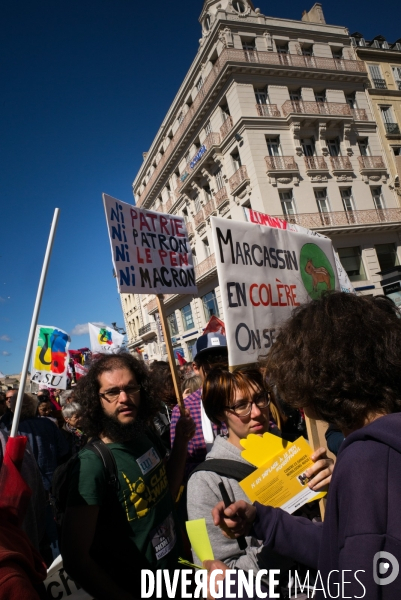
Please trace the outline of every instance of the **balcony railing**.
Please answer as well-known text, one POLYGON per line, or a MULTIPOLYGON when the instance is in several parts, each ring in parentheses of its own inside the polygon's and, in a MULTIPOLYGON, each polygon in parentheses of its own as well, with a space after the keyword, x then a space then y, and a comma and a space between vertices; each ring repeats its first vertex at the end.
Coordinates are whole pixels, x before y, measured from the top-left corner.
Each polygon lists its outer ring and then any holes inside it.
MULTIPOLYGON (((149 323, 143 326, 144 327, 139 328, 138 332, 139 336, 143 336, 149 333, 156 333, 156 323, 149 323)), ((149 303, 148 305, 148 311, 149 309, 149 303)))
POLYGON ((352 117, 351 109, 349 105, 344 103, 319 102, 296 100, 287 100, 282 106, 282 111, 284 116, 287 116, 292 113, 301 114, 315 114, 322 115, 343 116, 352 117))
POLYGON ((200 154, 198 158, 199 151, 194 156, 186 166, 184 170, 188 175, 183 179, 185 180, 177 179, 177 184, 175 190, 175 196, 177 200, 181 194, 182 187, 186 184, 187 180, 198 167, 208 153, 212 147, 220 144, 220 135, 216 133, 211 132, 205 139, 201 148, 205 148, 202 154, 200 154))
POLYGON ((259 116, 274 117, 281 117, 281 114, 276 104, 256 104, 257 113, 259 116))
POLYGON ((385 80, 383 79, 375 79, 371 80, 373 81, 374 88, 379 89, 387 89, 387 85, 385 80))
POLYGON ((201 209, 196 215, 195 213, 194 219, 195 227, 198 227, 205 219, 203 210, 201 209))
POLYGON ((214 198, 216 205, 217 209, 224 201, 226 201, 229 199, 227 191, 225 186, 222 187, 222 188, 215 193, 214 198))
POLYGON ((396 86, 399 91, 401 91, 401 80, 396 80, 396 86))
POLYGON ((361 109, 355 108, 351 110, 355 121, 368 121, 368 117, 365 109, 361 109))
POLYGON ((298 171, 298 165, 295 161, 293 156, 266 156, 265 160, 267 168, 267 171, 275 171, 279 170, 288 171, 298 171))
POLYGON ((197 280, 216 268, 216 261, 215 256, 216 255, 212 254, 210 256, 206 258, 206 259, 195 266, 195 276, 196 280, 197 280))
POLYGON ((386 134, 395 134, 399 135, 400 133, 400 129, 398 123, 384 123, 385 131, 386 129, 386 134))
POLYGON ((305 165, 307 170, 328 170, 328 167, 324 157, 320 156, 304 156, 305 165))
POLYGON ((204 205, 203 209, 205 220, 216 208, 216 207, 213 199, 210 199, 208 203, 204 205))
MULTIPOLYGON (((192 104, 179 126, 173 138, 167 146, 156 167, 146 184, 137 202, 138 207, 142 205, 160 174, 170 159, 175 149, 179 147, 179 143, 185 133, 187 133, 191 123, 204 103, 217 79, 228 61, 243 62, 249 62, 246 55, 246 51, 228 48, 223 50, 203 84, 192 104)), ((296 67, 312 68, 336 71, 348 71, 362 73, 366 73, 366 67, 363 61, 355 60, 344 60, 338 61, 330 58, 308 57, 300 55, 281 55, 274 52, 253 52, 257 56, 255 61, 261 65, 283 65, 283 56, 285 56, 285 65, 296 67)))
POLYGON ((249 180, 248 176, 246 166, 243 165, 230 177, 229 182, 230 190, 232 194, 244 181, 249 180))
POLYGON ((228 116, 224 122, 220 129, 220 135, 222 140, 226 137, 229 132, 233 127, 233 120, 231 116, 228 116))
POLYGON ((187 230, 188 234, 189 235, 193 235, 194 232, 193 225, 191 222, 187 222, 186 225, 187 230))
POLYGON ((360 170, 367 169, 378 169, 385 170, 386 168, 382 157, 378 156, 359 156, 358 158, 360 170))
POLYGON ((358 224, 363 225, 386 223, 401 221, 401 208, 392 208, 392 209, 341 211, 318 213, 320 212, 310 213, 293 214, 289 216, 275 215, 274 218, 278 218, 311 229, 318 229, 329 226, 346 226, 358 224))
POLYGON ((331 164, 333 170, 353 170, 353 168, 350 160, 349 157, 341 156, 330 156, 330 160, 331 164))

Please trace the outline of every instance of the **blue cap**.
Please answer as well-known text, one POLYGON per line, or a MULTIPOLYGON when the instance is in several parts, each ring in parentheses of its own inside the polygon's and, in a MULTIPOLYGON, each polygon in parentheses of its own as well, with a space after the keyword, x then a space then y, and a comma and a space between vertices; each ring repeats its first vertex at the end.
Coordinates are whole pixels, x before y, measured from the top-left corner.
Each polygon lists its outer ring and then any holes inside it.
POLYGON ((227 348, 227 341, 225 336, 221 334, 216 332, 211 332, 213 333, 208 333, 198 338, 195 345, 196 353, 194 359, 199 354, 204 351, 212 349, 217 350, 220 348, 227 348))

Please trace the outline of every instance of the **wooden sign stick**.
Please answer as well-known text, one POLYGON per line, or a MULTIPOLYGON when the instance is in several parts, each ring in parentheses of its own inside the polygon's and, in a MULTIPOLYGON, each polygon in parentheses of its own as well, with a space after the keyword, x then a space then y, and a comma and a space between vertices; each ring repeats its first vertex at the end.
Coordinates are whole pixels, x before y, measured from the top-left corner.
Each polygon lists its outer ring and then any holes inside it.
POLYGON ((163 294, 157 294, 156 299, 162 328, 167 350, 168 358, 172 374, 175 391, 181 414, 183 415, 185 409, 182 396, 180 377, 178 372, 171 340, 170 332, 168 326, 163 299, 163 294))

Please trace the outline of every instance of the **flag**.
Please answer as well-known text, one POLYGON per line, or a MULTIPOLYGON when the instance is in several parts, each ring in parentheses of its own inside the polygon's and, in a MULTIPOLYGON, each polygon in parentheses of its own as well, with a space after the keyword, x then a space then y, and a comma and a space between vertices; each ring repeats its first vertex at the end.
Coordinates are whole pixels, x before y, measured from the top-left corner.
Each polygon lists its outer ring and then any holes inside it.
POLYGON ((187 364, 187 362, 183 356, 178 352, 177 351, 176 357, 178 360, 180 366, 187 364))
POLYGON ((70 340, 69 334, 58 328, 51 326, 45 326, 37 325, 36 330, 34 344, 32 374, 31 381, 52 388, 67 389, 67 371, 69 360, 69 355, 68 351, 70 340))
POLYGON ((89 323, 89 332, 91 348, 92 352, 97 353, 112 354, 118 352, 123 346, 124 335, 111 328, 105 326, 101 327, 91 323, 89 323))
POLYGON ((88 371, 88 368, 83 366, 81 363, 75 360, 74 361, 74 368, 75 372, 76 380, 78 380, 82 377, 86 375, 88 371))
POLYGON ((220 333, 220 334, 225 336, 226 335, 224 322, 214 315, 210 318, 210 319, 206 327, 203 332, 203 336, 204 335, 208 333, 220 333))

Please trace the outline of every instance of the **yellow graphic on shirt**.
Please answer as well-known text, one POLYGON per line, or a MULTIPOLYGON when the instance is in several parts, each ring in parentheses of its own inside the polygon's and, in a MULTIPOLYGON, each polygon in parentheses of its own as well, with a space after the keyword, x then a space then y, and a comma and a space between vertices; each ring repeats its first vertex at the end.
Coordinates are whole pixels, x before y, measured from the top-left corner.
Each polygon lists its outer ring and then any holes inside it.
POLYGON ((167 491, 168 484, 165 466, 162 465, 152 476, 148 486, 142 477, 138 478, 135 482, 131 483, 127 475, 123 472, 122 474, 128 488, 123 490, 125 508, 128 521, 144 518, 151 508, 157 504, 167 491))

